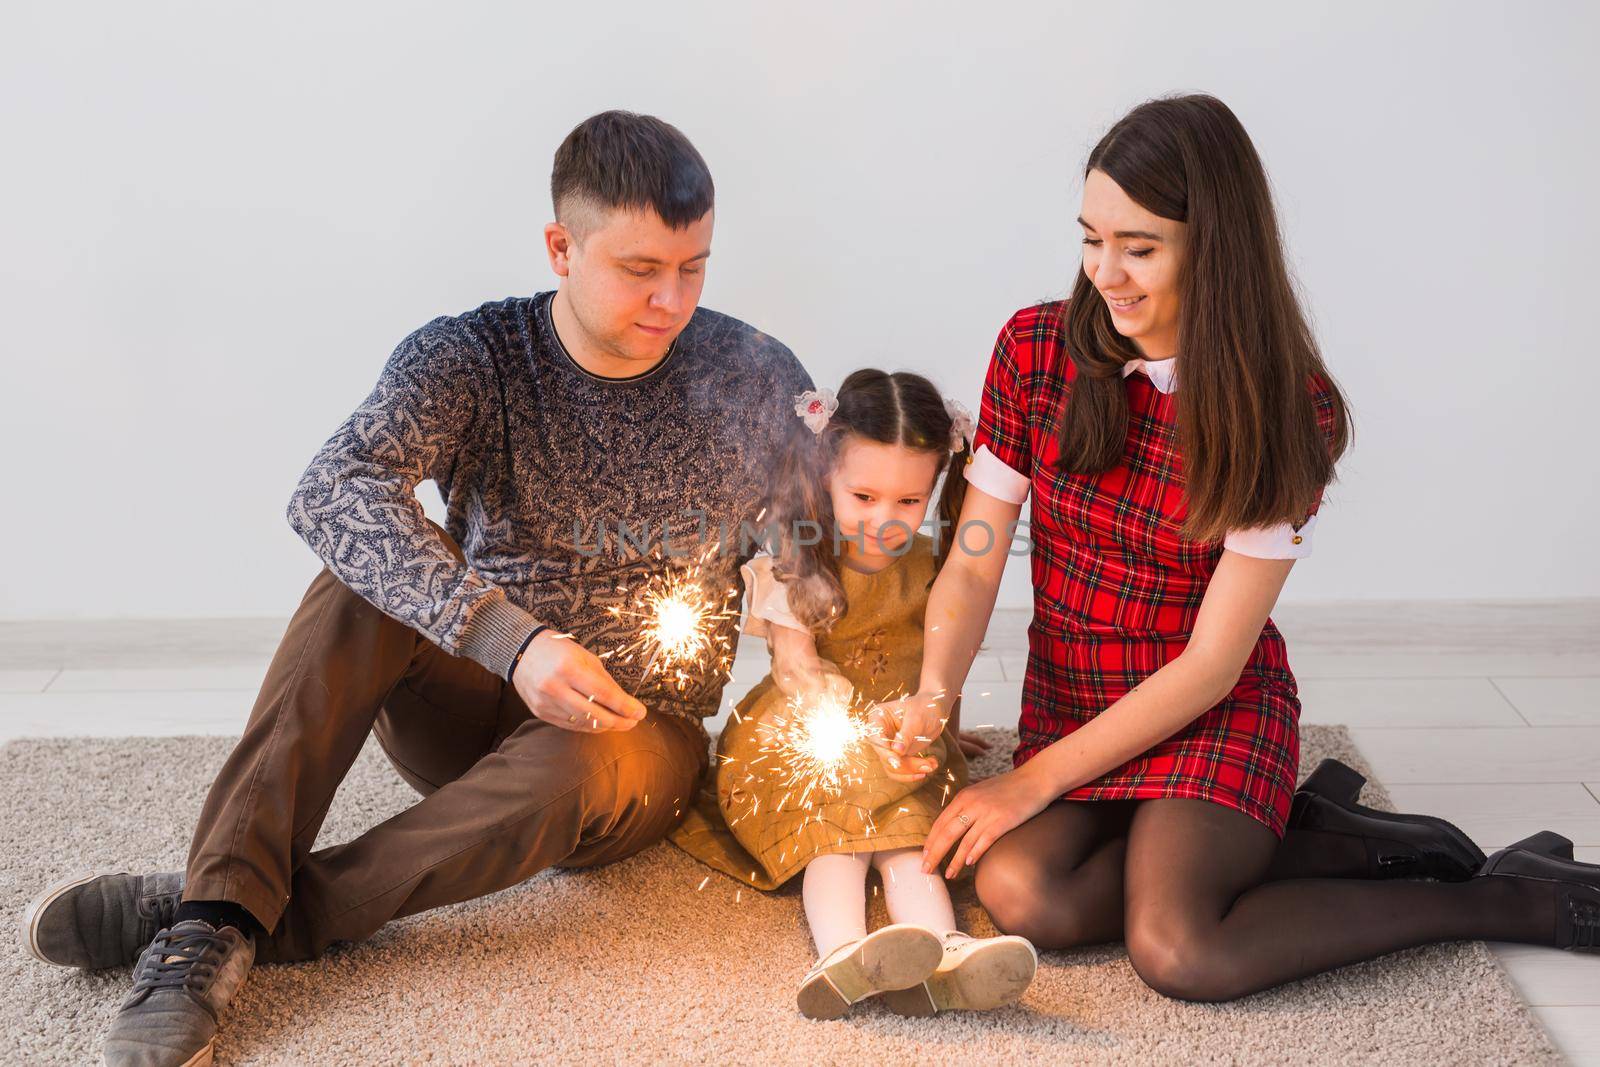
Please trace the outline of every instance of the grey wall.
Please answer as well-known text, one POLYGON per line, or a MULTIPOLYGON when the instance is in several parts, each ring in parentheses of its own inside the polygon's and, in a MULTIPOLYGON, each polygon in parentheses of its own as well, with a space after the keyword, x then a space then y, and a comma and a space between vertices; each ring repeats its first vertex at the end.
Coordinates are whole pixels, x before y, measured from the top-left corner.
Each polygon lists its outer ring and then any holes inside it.
MULTIPOLYGON (((1076 261, 1077 171, 1099 132, 1137 101, 1170 90, 1210 90, 1230 103, 1252 133, 1274 179, 1296 268, 1331 366, 1352 397, 1359 441, 1321 515, 1315 553, 1291 575, 1286 599, 1600 596, 1600 571, 1589 556, 1600 512, 1590 460, 1596 353, 1590 336, 1598 229, 1593 4, 1007 4, 478 4, 279 3, 249 13, 201 4, 14 4, 0 51, 7 166, 0 170, 5 496, 0 617, 288 614, 318 565, 281 518, 289 489, 318 444, 365 394, 393 343, 427 318, 553 284, 539 244, 551 153, 568 128, 592 112, 617 105, 664 115, 697 141, 719 181, 718 230, 704 301, 785 338, 823 383, 865 363, 921 369, 974 405, 994 333, 1016 307, 1065 292, 1076 261)), ((1021 562, 1008 574, 1004 604, 1028 603, 1021 562)))

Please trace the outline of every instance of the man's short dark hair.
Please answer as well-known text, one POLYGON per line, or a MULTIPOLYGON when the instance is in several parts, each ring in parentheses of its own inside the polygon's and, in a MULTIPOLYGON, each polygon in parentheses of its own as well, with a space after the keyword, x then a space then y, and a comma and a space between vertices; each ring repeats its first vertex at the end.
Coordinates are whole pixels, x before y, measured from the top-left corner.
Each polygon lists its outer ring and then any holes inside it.
POLYGON ((573 216, 608 210, 653 210, 671 229, 684 229, 703 217, 714 205, 714 189, 710 172, 697 150, 677 128, 655 117, 613 109, 587 118, 568 135, 556 152, 551 182, 552 198, 557 220, 566 225, 578 221, 573 216))

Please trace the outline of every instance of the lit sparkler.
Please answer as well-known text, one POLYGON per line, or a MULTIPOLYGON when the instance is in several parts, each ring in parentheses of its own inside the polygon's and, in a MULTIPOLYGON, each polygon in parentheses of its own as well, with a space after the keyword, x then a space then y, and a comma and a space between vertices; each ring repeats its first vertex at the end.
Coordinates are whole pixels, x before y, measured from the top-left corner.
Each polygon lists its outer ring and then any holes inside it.
POLYGON ((845 699, 826 693, 791 697, 783 711, 757 724, 762 736, 761 750, 775 759, 770 773, 779 777, 781 786, 790 790, 779 806, 787 806, 788 797, 797 797, 804 806, 839 796, 847 786, 860 783, 872 757, 868 741, 874 731, 865 718, 853 710, 854 694, 845 699))
POLYGON ((619 662, 630 663, 644 656, 639 684, 640 688, 654 675, 680 694, 712 672, 728 675, 735 652, 729 634, 735 632, 740 615, 736 589, 728 589, 720 599, 707 591, 704 572, 707 556, 703 556, 683 573, 653 576, 632 606, 613 606, 609 610, 615 618, 632 620, 639 635, 626 645, 601 655, 602 660, 616 656, 619 662))

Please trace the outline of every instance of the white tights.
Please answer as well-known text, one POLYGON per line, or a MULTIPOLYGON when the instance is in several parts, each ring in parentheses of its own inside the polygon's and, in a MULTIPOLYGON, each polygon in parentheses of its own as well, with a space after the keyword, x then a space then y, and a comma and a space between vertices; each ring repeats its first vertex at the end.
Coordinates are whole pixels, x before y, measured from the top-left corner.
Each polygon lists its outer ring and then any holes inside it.
POLYGON ((952 904, 942 876, 921 873, 922 850, 916 846, 886 851, 820 855, 806 865, 803 887, 805 913, 820 956, 825 956, 842 944, 865 936, 866 880, 869 867, 876 867, 882 879, 887 909, 892 922, 917 924, 940 934, 957 930, 952 904))

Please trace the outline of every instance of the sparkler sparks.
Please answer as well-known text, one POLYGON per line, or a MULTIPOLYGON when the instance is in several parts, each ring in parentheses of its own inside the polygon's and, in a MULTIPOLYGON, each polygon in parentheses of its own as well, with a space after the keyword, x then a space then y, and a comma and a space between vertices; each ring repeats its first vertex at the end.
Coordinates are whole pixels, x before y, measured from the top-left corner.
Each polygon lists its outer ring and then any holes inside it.
POLYGON ((867 742, 874 728, 853 708, 854 693, 847 701, 830 694, 791 697, 783 711, 758 724, 763 755, 751 765, 771 757, 776 761, 770 771, 806 806, 841 795, 846 786, 861 783, 870 755, 867 742))
POLYGON ((612 606, 609 613, 635 627, 638 637, 623 646, 601 655, 602 660, 615 656, 620 663, 631 663, 643 657, 639 688, 655 676, 665 686, 683 695, 691 686, 715 674, 729 675, 734 651, 730 634, 736 633, 740 612, 735 588, 718 597, 708 590, 704 573, 707 554, 681 573, 653 576, 631 606, 612 606))

